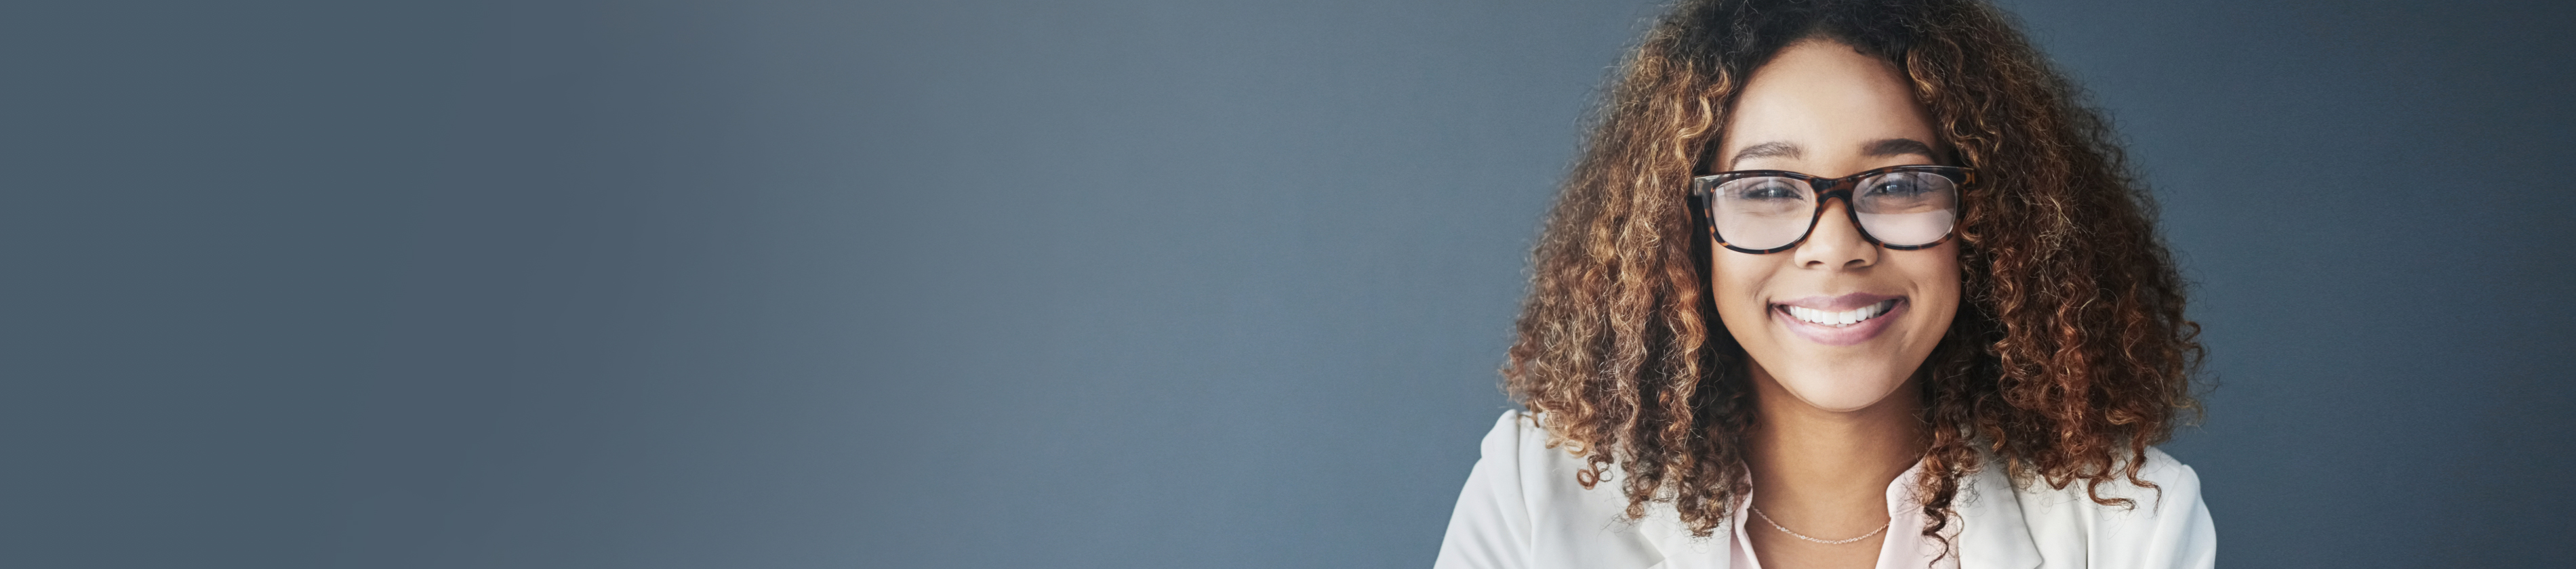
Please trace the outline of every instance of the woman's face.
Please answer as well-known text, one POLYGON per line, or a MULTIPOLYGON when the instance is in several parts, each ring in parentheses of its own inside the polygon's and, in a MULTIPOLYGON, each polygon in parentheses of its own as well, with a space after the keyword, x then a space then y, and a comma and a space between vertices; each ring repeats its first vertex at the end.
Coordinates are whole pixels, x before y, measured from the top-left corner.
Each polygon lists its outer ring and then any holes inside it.
MULTIPOLYGON (((1712 246, 1711 288, 1722 324, 1750 355, 1754 380, 1772 382, 1803 403, 1828 411, 1854 411, 1877 404, 1904 384, 1926 359, 1951 322, 1961 297, 1956 239, 1919 250, 1888 250, 1865 241, 1845 211, 1849 203, 1832 199, 1806 241, 1787 251, 1754 255, 1712 246), (1875 316, 1850 324, 1816 324, 1803 319, 1857 310, 1878 311, 1875 316)), ((1741 93, 1707 172, 1762 169, 1838 177, 1885 166, 1936 164, 1933 129, 1895 66, 1836 42, 1811 40, 1794 44, 1754 72, 1741 93)))

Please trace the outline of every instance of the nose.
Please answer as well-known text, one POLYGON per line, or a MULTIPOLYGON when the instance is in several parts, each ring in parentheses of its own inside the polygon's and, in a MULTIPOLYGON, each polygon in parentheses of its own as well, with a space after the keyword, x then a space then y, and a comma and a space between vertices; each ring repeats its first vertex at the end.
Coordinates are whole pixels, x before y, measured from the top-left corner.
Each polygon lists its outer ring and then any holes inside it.
POLYGON ((1879 248, 1863 238, 1859 230, 1851 221, 1848 199, 1837 196, 1824 203, 1818 220, 1807 239, 1794 250, 1796 264, 1802 268, 1836 270, 1853 270, 1873 265, 1878 261, 1879 248))

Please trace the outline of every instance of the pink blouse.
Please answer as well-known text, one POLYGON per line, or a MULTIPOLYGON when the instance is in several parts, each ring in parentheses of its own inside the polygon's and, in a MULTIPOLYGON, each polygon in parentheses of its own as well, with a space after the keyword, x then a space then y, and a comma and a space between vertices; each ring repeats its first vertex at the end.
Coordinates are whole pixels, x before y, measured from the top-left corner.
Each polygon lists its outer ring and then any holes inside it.
MULTIPOLYGON (((1925 520, 1920 509, 1921 502, 1912 490, 1923 468, 1919 461, 1895 478, 1884 491, 1890 519, 1875 565, 1876 569, 1921 569, 1957 566, 1943 557, 1940 542, 1925 538, 1921 533, 1925 520)), ((1767 523, 1749 516, 1748 507, 1753 497, 1750 491, 1737 504, 1730 518, 1732 532, 1731 567, 1760 569, 1759 558, 1751 551, 1748 531, 1778 531, 1767 523)))

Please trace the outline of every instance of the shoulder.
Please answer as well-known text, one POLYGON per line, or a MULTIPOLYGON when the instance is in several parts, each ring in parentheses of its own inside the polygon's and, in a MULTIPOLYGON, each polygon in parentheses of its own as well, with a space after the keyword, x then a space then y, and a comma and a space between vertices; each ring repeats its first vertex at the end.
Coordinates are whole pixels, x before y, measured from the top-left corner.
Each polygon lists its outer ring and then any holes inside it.
POLYGON ((2057 489, 2041 481, 2024 481, 2014 489, 2034 546, 2049 560, 2088 559, 2093 567, 2211 567, 2215 561, 2214 529, 2201 495, 2201 484, 2194 470, 2163 451, 2150 447, 2137 475, 2146 485, 2137 484, 2123 477, 2094 486, 2079 482, 2057 489), (2096 495, 2106 499, 2126 499, 2127 503, 2104 504, 2092 498, 2096 495))
POLYGON ((1495 421, 1481 442, 1481 453, 1484 458, 1490 459, 1500 456, 1514 456, 1529 450, 1544 450, 1546 432, 1539 422, 1539 416, 1518 410, 1505 410, 1495 421))
POLYGON ((1539 416, 1515 410, 1503 412, 1482 440, 1480 457, 1465 483, 1445 537, 1437 567, 1645 567, 1661 557, 1634 521, 1625 519, 1626 497, 1620 490, 1615 468, 1590 489, 1576 479, 1587 463, 1562 446, 1549 448, 1551 438, 1539 416))
POLYGON ((2071 508, 2099 515, 2129 516, 2150 515, 2171 509, 2166 502, 2198 503, 2200 486, 2195 470, 2159 449, 2150 446, 2146 451, 2146 459, 2139 467, 2138 478, 2148 483, 2144 487, 2121 476, 2090 488, 2082 482, 2070 484, 2063 488, 2052 487, 2041 481, 2028 481, 2017 484, 2017 492, 2028 498, 2039 498, 2040 504, 2025 503, 2024 508, 2071 508), (2101 504, 2089 498, 2088 492, 2097 493, 2104 498, 2135 500, 2134 507, 2101 504))
POLYGON ((1549 448, 1551 437, 1544 426, 1542 415, 1516 410, 1506 410, 1499 416, 1483 438, 1481 444, 1481 461, 1506 461, 1524 474, 1540 474, 1553 473, 1561 469, 1570 477, 1573 470, 1582 467, 1581 460, 1564 447, 1549 448))
POLYGON ((1480 469, 1489 465, 1499 471, 1508 470, 1517 492, 1533 513, 1545 518, 1601 518, 1604 522, 1624 515, 1627 500, 1619 489, 1619 475, 1615 465, 1609 466, 1601 481, 1588 489, 1578 481, 1578 474, 1590 465, 1566 445, 1550 446, 1555 437, 1544 427, 1544 415, 1512 410, 1503 412, 1484 438, 1481 447, 1480 469))

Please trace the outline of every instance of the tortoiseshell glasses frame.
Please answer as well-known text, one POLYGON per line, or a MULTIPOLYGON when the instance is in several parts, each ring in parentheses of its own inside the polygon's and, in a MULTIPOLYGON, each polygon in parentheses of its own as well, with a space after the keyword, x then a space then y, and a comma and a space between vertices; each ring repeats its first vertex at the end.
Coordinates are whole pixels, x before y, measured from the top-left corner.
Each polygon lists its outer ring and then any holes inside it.
POLYGON ((1711 240, 1728 249, 1742 253, 1765 254, 1794 249, 1811 235, 1829 199, 1841 198, 1852 224, 1870 244, 1897 250, 1912 250, 1938 246, 1954 234, 1961 190, 1977 180, 1974 168, 1927 165, 1905 165, 1874 169, 1839 178, 1827 178, 1789 171, 1773 170, 1728 171, 1693 177, 1690 197, 1695 209, 1706 218, 1711 240), (1730 242, 1720 225, 1733 225, 1750 240, 1759 240, 1759 233, 1740 226, 1750 223, 1768 223, 1773 235, 1785 235, 1795 204, 1782 201, 1792 196, 1774 195, 1752 198, 1712 195, 1732 183, 1774 181, 1782 184, 1757 188, 1765 192, 1793 191, 1809 204, 1804 228, 1798 228, 1796 238, 1781 244, 1730 242), (1729 197, 1729 203, 1758 203, 1773 210, 1760 215, 1723 210, 1718 197, 1729 197), (1902 181, 1904 194, 1863 194, 1866 198, 1855 201, 1854 190, 1893 188, 1902 181), (1913 208, 1906 212, 1876 211, 1891 206, 1913 208), (1898 235, 1897 244, 1881 238, 1881 234, 1898 235), (1915 200, 1907 203, 1893 203, 1897 200, 1915 200), (1937 237, 1921 237, 1937 231, 1937 237))

